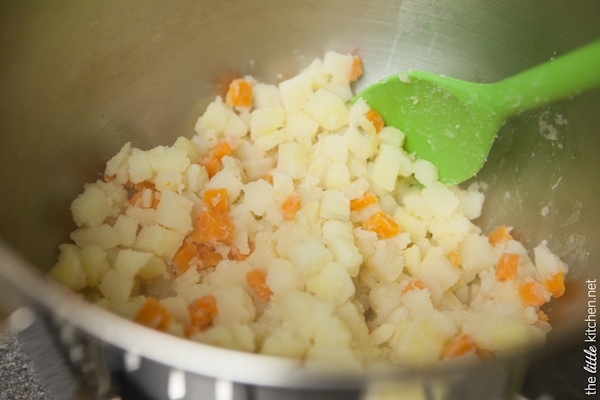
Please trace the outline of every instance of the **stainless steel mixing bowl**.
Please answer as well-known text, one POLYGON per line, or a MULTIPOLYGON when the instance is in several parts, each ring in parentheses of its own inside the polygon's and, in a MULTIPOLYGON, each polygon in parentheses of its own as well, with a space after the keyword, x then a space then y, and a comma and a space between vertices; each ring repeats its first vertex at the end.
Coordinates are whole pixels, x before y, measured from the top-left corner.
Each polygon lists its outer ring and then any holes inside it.
MULTIPOLYGON (((86 181, 94 180, 105 162, 126 140, 141 148, 170 143, 179 135, 191 135, 194 119, 214 94, 224 73, 239 72, 272 82, 291 75, 328 49, 361 53, 366 70, 359 87, 390 74, 410 68, 425 69, 460 78, 485 82, 497 80, 600 37, 600 3, 595 0, 573 2, 569 0, 404 0, 350 1, 336 0, 240 0, 168 1, 152 0, 69 2, 65 1, 4 0, 0 5, 0 272, 3 297, 29 302, 58 322, 61 342, 81 352, 71 359, 94 370, 98 393, 105 393, 111 369, 125 370, 138 384, 157 397, 191 398, 197 387, 210 387, 204 398, 242 398, 238 387, 252 386, 255 398, 295 398, 293 389, 338 389, 351 396, 364 390, 366 398, 385 386, 424 398, 500 398, 510 392, 507 385, 515 375, 511 367, 525 358, 477 369, 442 370, 414 376, 405 371, 351 376, 334 373, 310 374, 289 361, 229 351, 191 343, 137 326, 93 307, 45 281, 41 274, 55 262, 58 244, 68 239, 71 226, 69 205, 86 181)), ((600 277, 600 156, 600 91, 596 91, 514 118, 504 127, 485 167, 476 179, 487 182, 487 203, 480 223, 486 228, 501 223, 512 225, 529 247, 546 238, 550 246, 572 266, 566 296, 550 305, 548 313, 554 325, 546 352, 573 341, 582 341, 586 325, 588 293, 587 281, 600 277)), ((303 398, 318 398, 320 391, 304 392, 303 398)))

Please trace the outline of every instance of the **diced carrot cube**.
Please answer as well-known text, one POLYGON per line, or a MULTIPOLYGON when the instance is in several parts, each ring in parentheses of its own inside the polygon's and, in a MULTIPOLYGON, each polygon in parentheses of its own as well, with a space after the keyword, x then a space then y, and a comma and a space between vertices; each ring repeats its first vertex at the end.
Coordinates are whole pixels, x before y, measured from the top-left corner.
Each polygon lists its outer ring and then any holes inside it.
POLYGON ((155 298, 149 297, 136 315, 134 320, 138 323, 154 329, 163 331, 166 330, 171 320, 171 316, 168 310, 155 298))
POLYGON ((219 242, 229 244, 233 239, 235 228, 234 224, 228 213, 219 212, 208 208, 200 211, 196 223, 194 230, 191 236, 193 240, 199 243, 206 242, 219 242))
POLYGON ((203 199, 208 208, 215 211, 224 212, 229 212, 229 202, 228 193, 225 188, 209 188, 204 191, 203 195, 203 199))
POLYGON ((250 107, 252 104, 252 95, 253 91, 252 87, 249 82, 242 78, 237 78, 232 81, 229 86, 226 96, 226 104, 233 107, 250 107))
POLYGON ((376 195, 371 192, 367 192, 361 197, 350 200, 350 211, 358 211, 367 208, 368 206, 376 204, 378 200, 376 195))
POLYGON ((545 288, 544 285, 536 281, 529 281, 519 284, 518 290, 521 301, 524 305, 540 306, 547 302, 549 299, 548 293, 545 288))
POLYGON ((565 290, 564 275, 562 271, 558 271, 558 272, 549 278, 544 280, 544 285, 546 289, 550 292, 552 296, 556 298, 560 297, 564 294, 565 290))
POLYGON ((212 268, 217 266, 217 264, 223 260, 223 256, 219 253, 216 250, 213 246, 208 243, 199 243, 198 246, 199 257, 201 264, 197 266, 197 270, 212 268))
POLYGON ((301 200, 297 193, 292 193, 285 198, 280 207, 281 209, 282 215, 285 220, 293 220, 301 207, 301 200))
POLYGON ((473 339, 470 335, 466 334, 461 334, 449 342, 443 347, 441 355, 441 359, 454 358, 460 356, 472 351, 476 351, 477 347, 473 339))
POLYGON ((371 109, 365 113, 365 117, 372 123, 376 131, 376 132, 380 132, 383 128, 385 124, 383 117, 376 111, 373 109, 371 109))
POLYGON ((515 253, 504 253, 500 258, 497 264, 495 272, 496 279, 500 281, 504 281, 511 280, 515 279, 517 275, 517 271, 520 264, 521 256, 515 253))
POLYGON ((404 294, 410 291, 415 290, 426 289, 426 287, 423 281, 418 277, 413 277, 408 283, 402 290, 402 294, 404 294))
POLYGON ((262 301, 268 301, 272 295, 272 292, 266 282, 266 274, 263 270, 257 269, 252 269, 246 274, 246 279, 252 290, 258 299, 262 301))
POLYGON ((217 158, 210 154, 200 159, 199 164, 205 168, 210 179, 215 175, 221 170, 222 166, 221 161, 217 158))
POLYGON ((356 81, 362 74, 363 72, 362 66, 362 62, 359 56, 355 55, 353 58, 349 77, 349 81, 352 82, 356 81))
POLYGON ((396 222, 382 211, 377 211, 366 220, 363 225, 364 229, 372 231, 376 233, 379 238, 390 238, 396 235, 400 232, 400 228, 396 222))
POLYGON ((184 273, 192 266, 197 266, 200 260, 200 256, 196 244, 190 241, 186 240, 177 251, 173 257, 172 266, 173 271, 176 276, 178 276, 184 273))
POLYGON ((453 250, 447 254, 447 257, 449 261, 453 266, 458 267, 461 265, 461 259, 460 255, 457 251, 453 250))
POLYGON ((211 150, 210 153, 220 161, 223 157, 231 155, 233 151, 233 149, 230 144, 227 140, 222 140, 218 142, 217 142, 211 150))
POLYGON ((490 243, 494 246, 508 241, 513 239, 511 232, 512 228, 509 228, 505 226, 500 226, 490 233, 488 235, 488 239, 490 243))
POLYGON ((210 327, 218 313, 217 302, 215 297, 211 295, 200 297, 192 301, 188 307, 188 311, 190 318, 190 324, 186 330, 187 337, 202 331, 210 327))

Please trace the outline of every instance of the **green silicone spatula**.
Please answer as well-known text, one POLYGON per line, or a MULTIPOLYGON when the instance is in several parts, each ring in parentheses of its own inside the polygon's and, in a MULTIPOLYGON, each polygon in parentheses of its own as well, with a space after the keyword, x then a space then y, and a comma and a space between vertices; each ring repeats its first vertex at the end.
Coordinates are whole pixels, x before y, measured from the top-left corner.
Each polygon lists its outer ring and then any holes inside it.
POLYGON ((484 164, 499 129, 509 117, 517 114, 579 93, 600 86, 600 40, 518 74, 495 83, 475 83, 463 81, 428 72, 412 71, 388 77, 368 87, 357 95, 365 100, 368 105, 380 113, 387 124, 398 128, 406 134, 405 150, 431 162, 438 167, 440 181, 447 185, 457 184, 474 176, 484 164))

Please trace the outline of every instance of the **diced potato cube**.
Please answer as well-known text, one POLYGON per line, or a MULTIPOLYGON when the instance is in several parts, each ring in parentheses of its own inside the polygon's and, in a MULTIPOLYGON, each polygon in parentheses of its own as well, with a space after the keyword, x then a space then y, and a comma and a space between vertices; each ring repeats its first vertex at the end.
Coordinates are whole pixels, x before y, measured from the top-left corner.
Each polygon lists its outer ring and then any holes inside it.
POLYGON ((138 234, 134 248, 143 251, 150 251, 169 262, 181 245, 185 236, 183 233, 156 224, 147 227, 143 227, 138 234))
POLYGON ((314 237, 306 237, 299 240, 295 245, 291 246, 288 250, 287 258, 294 264, 300 274, 305 277, 319 272, 325 265, 333 260, 332 254, 325 246, 322 241, 314 237))
POLYGON ((285 120, 285 113, 283 108, 279 106, 274 106, 265 108, 257 109, 251 112, 250 134, 252 139, 256 139, 260 137, 274 132, 283 127, 285 120))
POLYGON ((280 258, 274 258, 268 262, 268 272, 266 278, 266 282, 273 293, 284 294, 292 290, 299 289, 300 281, 298 274, 293 264, 286 259, 280 258))
POLYGON ((294 185, 293 181, 290 176, 279 171, 277 170, 272 172, 273 188, 275 192, 275 197, 277 200, 281 200, 285 198, 294 192, 294 185))
POLYGON ((185 187, 183 174, 181 172, 174 170, 160 170, 156 175, 154 179, 154 183, 157 190, 161 192, 169 191, 178 192, 182 192, 185 187))
POLYGON ((324 191, 320 210, 320 216, 323 218, 328 219, 349 220, 350 214, 350 201, 345 195, 343 191, 336 189, 329 189, 324 191))
POLYGON ((154 172, 150 163, 146 152, 138 149, 133 149, 127 160, 129 176, 131 182, 135 184, 148 180, 152 177, 154 172))
POLYGON ((202 190, 209 180, 208 174, 205 168, 195 163, 189 165, 183 175, 183 179, 186 190, 197 194, 202 190))
POLYGON ((183 136, 179 136, 176 140, 173 145, 173 147, 179 149, 184 150, 187 155, 187 157, 190 161, 190 162, 194 163, 198 161, 200 152, 198 147, 196 143, 189 139, 183 136))
POLYGON ((196 132, 208 139, 214 139, 221 135, 227 123, 227 109, 221 98, 218 98, 209 104, 203 114, 197 121, 195 127, 196 132))
POLYGON ((330 262, 324 266, 322 270, 316 275, 309 278, 306 284, 306 289, 321 299, 336 305, 340 305, 345 301, 353 294, 355 290, 353 282, 345 266, 336 262, 330 262))
POLYGON ((402 148, 404 144, 405 134, 401 131, 395 127, 389 126, 384 126, 378 134, 377 134, 382 143, 386 143, 399 148, 402 148))
POLYGON ((304 103, 303 109, 306 113, 319 123, 320 126, 329 131, 334 131, 342 127, 348 123, 348 110, 343 100, 332 93, 323 89, 319 89, 309 97, 309 99, 304 103))
POLYGON ((275 202, 275 191, 272 185, 263 180, 258 180, 256 181, 247 183, 244 187, 244 205, 257 216, 264 216, 268 207, 275 202))
POLYGON ((74 244, 61 244, 59 247, 60 252, 58 260, 49 273, 51 277, 73 290, 80 290, 86 287, 87 281, 86 273, 81 263, 79 255, 79 249, 74 244))
POLYGON ((106 250, 118 246, 119 242, 119 238, 111 226, 107 224, 104 224, 96 227, 82 228, 72 232, 70 236, 77 246, 81 248, 88 246, 96 246, 106 250))
POLYGON ((333 51, 327 51, 323 59, 323 71, 331 75, 331 81, 337 83, 342 82, 349 82, 349 79, 353 61, 353 56, 350 54, 344 54, 333 51))
POLYGON ((110 269, 110 265, 107 259, 107 252, 99 247, 93 246, 88 246, 81 249, 79 253, 82 269, 85 270, 87 286, 92 287, 96 287, 100 282, 105 273, 110 269))
POLYGON ((172 170, 182 173, 190 163, 187 152, 185 149, 174 147, 157 146, 147 152, 148 159, 154 172, 157 173, 164 170, 172 170))
POLYGON ((348 150, 345 136, 335 134, 327 135, 321 137, 319 143, 319 148, 322 153, 333 161, 340 163, 346 163, 348 156, 348 150))
POLYGON ((319 124, 314 120, 302 112, 287 114, 287 122, 285 128, 287 135, 297 142, 306 145, 310 145, 316 137, 319 129, 319 124))
POLYGON ((376 158, 371 173, 371 178, 374 184, 388 191, 394 191, 400 170, 402 154, 401 150, 398 147, 384 143, 379 146, 379 153, 376 158))
POLYGON ((157 206, 156 221, 163 226, 180 232, 186 234, 190 232, 192 228, 192 224, 191 213, 193 204, 189 199, 182 195, 170 191, 162 192, 160 201, 157 206))
POLYGON ((368 133, 352 126, 345 131, 344 135, 346 138, 349 150, 360 160, 366 160, 374 156, 377 150, 378 143, 378 139, 375 133, 376 132, 368 133))
POLYGON ((263 342, 260 353, 268 355, 283 357, 297 358, 302 356, 305 352, 309 344, 308 340, 302 338, 293 331, 282 327, 280 327, 269 333, 263 342))
POLYGON ((248 323, 253 320, 256 312, 252 299, 248 293, 238 286, 221 287, 219 290, 213 293, 216 298, 218 311, 214 321, 216 325, 230 325, 236 323, 248 323))
POLYGON ((298 112, 313 92, 311 75, 305 74, 299 74, 294 77, 284 81, 279 84, 279 88, 286 111, 291 112, 298 112))
POLYGON ((433 217, 439 220, 443 220, 449 218, 458 208, 460 203, 456 195, 450 189, 440 182, 433 182, 431 185, 423 189, 422 194, 423 198, 432 211, 433 217))
POLYGON ((376 286, 372 288, 368 294, 369 305, 375 313, 378 321, 385 321, 391 313, 402 305, 402 293, 400 285, 398 282, 381 282, 376 284, 376 286))
POLYGON ((443 291, 447 290, 457 282, 460 276, 460 272, 459 269, 451 264, 447 257, 443 256, 441 247, 431 247, 417 268, 418 272, 425 272, 435 279, 443 291))
POLYGON ((278 86, 270 84, 258 83, 253 87, 253 105, 255 109, 271 107, 276 106, 282 106, 282 101, 278 86))
POLYGON ((564 275, 568 270, 566 264, 555 254, 549 250, 545 241, 541 243, 533 249, 534 255, 535 265, 540 278, 545 279, 551 277, 561 271, 564 275))
POLYGON ((71 209, 74 221, 80 227, 98 227, 103 223, 107 217, 118 215, 121 206, 124 202, 127 194, 123 188, 110 183, 99 182, 85 185, 84 192, 77 197, 71 204, 71 209))
POLYGON ((367 267, 377 278, 380 282, 391 282, 397 279, 403 271, 404 267, 402 252, 403 249, 398 249, 397 247, 383 241, 379 243, 387 243, 382 247, 378 248, 369 258, 367 258, 365 263, 367 267))
POLYGON ((118 153, 114 156, 106 163, 105 174, 107 176, 112 177, 120 184, 124 184, 129 181, 129 176, 128 165, 127 160, 130 154, 131 150, 131 143, 129 142, 122 146, 122 147, 118 153))
POLYGON ((339 163, 335 162, 336 163, 332 163, 326 171, 324 182, 326 188, 331 189, 343 189, 349 185, 351 177, 350 176, 350 172, 346 164, 339 163))
POLYGON ((458 191, 457 195, 460 201, 460 205, 461 211, 468 219, 472 220, 478 218, 481 214, 485 197, 485 195, 479 191, 478 185, 471 185, 467 191, 462 190, 458 191))
POLYGON ((432 186, 434 182, 437 182, 439 177, 437 169, 434 164, 426 160, 422 159, 416 159, 413 165, 414 173, 415 178, 422 184, 426 187, 432 186))
POLYGON ((111 301, 118 304, 124 303, 129 299, 135 283, 134 278, 130 276, 121 274, 114 269, 110 269, 104 275, 101 282, 98 287, 99 290, 102 295, 111 301))
POLYGON ((308 150, 306 146, 298 143, 284 143, 278 147, 277 168, 280 172, 288 175, 293 179, 298 179, 304 177, 308 168, 308 150))
POLYGON ((249 132, 249 128, 245 121, 235 112, 228 108, 226 111, 227 121, 223 131, 224 136, 229 137, 243 137, 249 132))
POLYGON ((145 279, 151 279, 160 276, 167 276, 167 271, 165 262, 154 254, 150 252, 146 252, 129 249, 121 249, 117 254, 114 264, 114 267, 120 275, 131 277, 139 276, 145 279))
POLYGON ((323 240, 332 253, 335 260, 346 268, 348 274, 352 277, 357 277, 363 258, 358 248, 354 243, 353 224, 349 221, 328 220, 323 225, 323 240))
POLYGON ((254 146, 262 152, 267 152, 285 142, 289 139, 287 132, 283 129, 278 129, 278 130, 268 133, 256 138, 254 141, 254 146))
POLYGON ((462 267, 466 270, 477 272, 493 267, 497 261, 499 256, 489 241, 486 236, 480 236, 476 234, 468 234, 465 238, 459 245, 458 249, 460 256, 462 267))

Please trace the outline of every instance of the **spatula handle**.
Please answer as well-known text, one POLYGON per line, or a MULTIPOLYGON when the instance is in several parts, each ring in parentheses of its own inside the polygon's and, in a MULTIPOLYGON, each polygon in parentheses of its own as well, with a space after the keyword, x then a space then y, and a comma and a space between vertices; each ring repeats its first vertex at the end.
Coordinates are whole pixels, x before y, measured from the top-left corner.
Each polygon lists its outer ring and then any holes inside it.
POLYGON ((505 111, 506 116, 512 115, 566 98, 600 86, 600 39, 589 44, 518 74, 493 84, 492 84, 496 105, 505 111))

